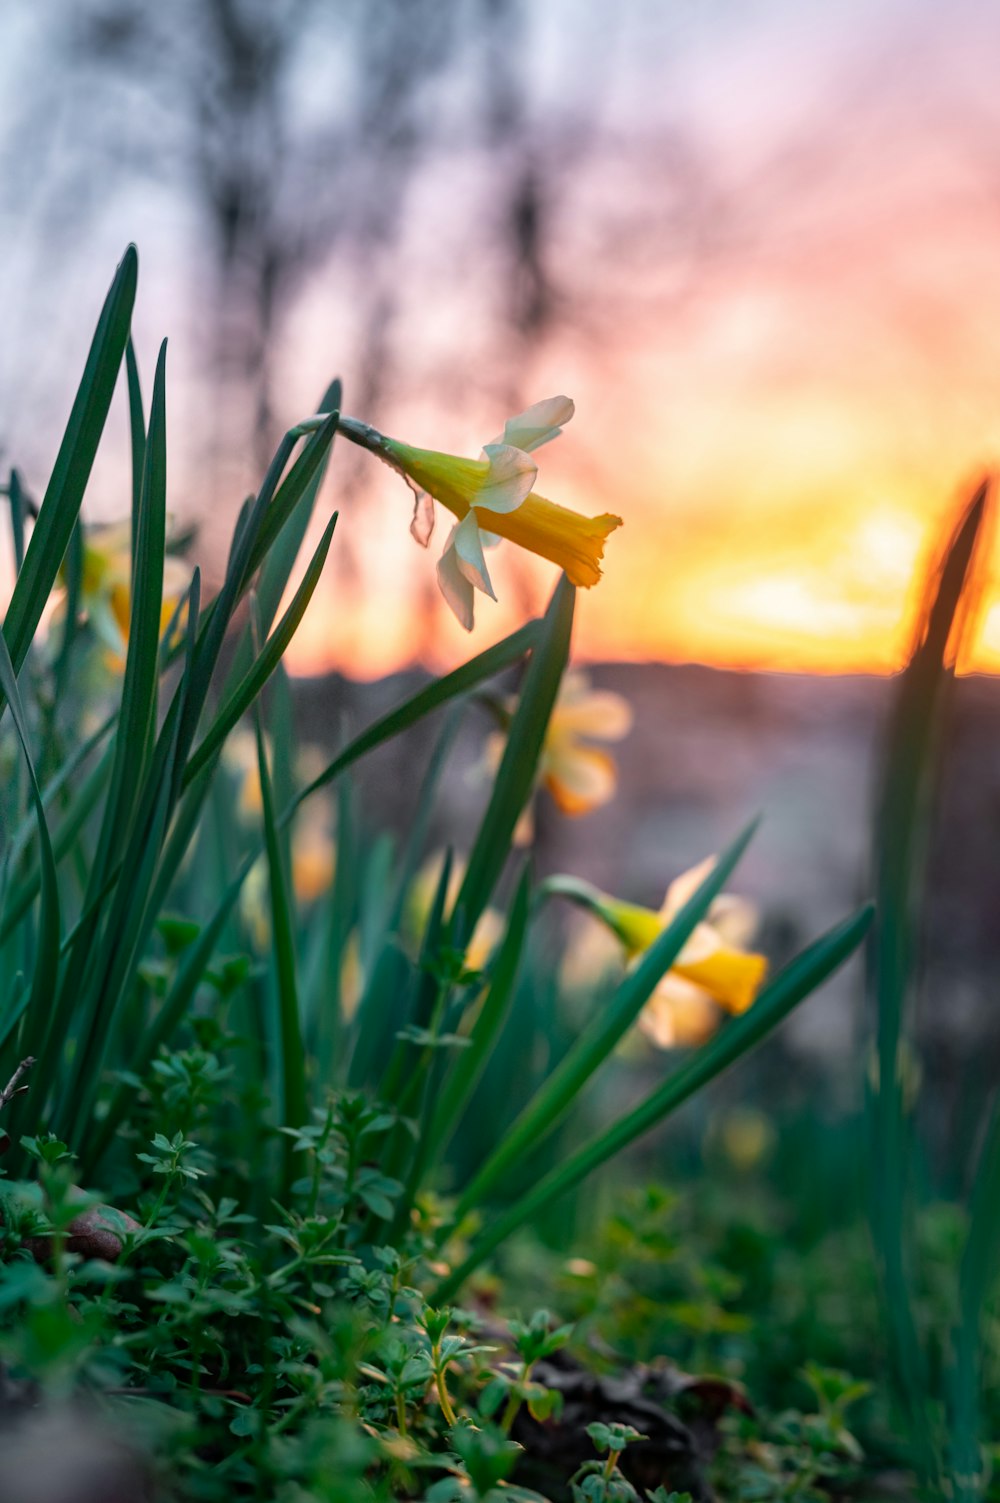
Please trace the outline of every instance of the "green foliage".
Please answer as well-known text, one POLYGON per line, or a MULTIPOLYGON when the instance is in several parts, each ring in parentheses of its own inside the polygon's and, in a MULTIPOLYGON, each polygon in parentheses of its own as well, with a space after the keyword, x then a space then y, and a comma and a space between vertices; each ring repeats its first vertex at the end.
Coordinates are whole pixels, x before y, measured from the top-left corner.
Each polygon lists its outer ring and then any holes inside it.
POLYGON ((1000 1242, 1000 1220, 996 1212, 999 1162, 997 1109, 982 1109, 983 1129, 969 1224, 960 1266, 954 1277, 947 1331, 922 1329, 918 1291, 920 1251, 914 1231, 913 1130, 910 1090, 917 1055, 914 1040, 914 996, 925 864, 932 833, 936 774, 958 653, 978 594, 977 566, 989 528, 990 487, 984 482, 963 511, 924 590, 923 606, 909 663, 900 679, 886 733, 874 835, 873 862, 880 911, 872 954, 870 990, 875 1013, 876 1064, 870 1088, 873 1159, 871 1222, 880 1264, 893 1385, 923 1493, 970 1500, 984 1496, 988 1473, 982 1438, 981 1403, 988 1335, 988 1303, 1000 1242), (946 1354, 938 1365, 928 1362, 928 1351, 944 1345, 946 1354))
MULTIPOLYGON (((206 600, 197 568, 168 598, 166 346, 158 353, 147 419, 130 331, 138 262, 130 249, 108 295, 51 480, 31 529, 18 475, 7 484, 17 579, 0 638, 4 839, 0 888, 0 1083, 34 1059, 28 1090, 2 1093, 5 1138, 0 1361, 44 1396, 86 1391, 125 1425, 139 1421, 186 1497, 518 1497, 516 1424, 557 1422, 563 1400, 534 1370, 569 1342, 572 1331, 540 1312, 494 1337, 481 1317, 454 1305, 489 1255, 535 1214, 660 1124, 754 1046, 855 950, 870 920, 863 910, 793 959, 750 1011, 689 1057, 643 1102, 569 1148, 559 1135, 733 870, 752 832, 740 836, 636 967, 598 999, 575 1044, 561 1054, 503 1141, 485 1146, 459 1185, 450 1151, 495 1053, 517 1039, 515 1009, 539 903, 513 852, 515 830, 535 787, 549 722, 570 653, 575 589, 561 578, 543 617, 416 692, 348 740, 321 769, 300 770, 283 662, 336 540, 331 517, 284 615, 278 616, 325 474, 339 420, 339 382, 327 388, 320 413, 286 432, 256 494, 239 511, 219 592, 206 600), (527 659, 503 756, 454 894, 448 858, 431 902, 419 907, 419 873, 438 783, 464 703, 527 659), (367 828, 348 775, 365 756, 450 705, 404 849, 367 828), (125 363, 131 446, 131 549, 115 560, 79 512, 121 364, 125 363), (336 872, 304 892, 296 887, 296 838, 336 817, 336 872), (509 1173, 541 1143, 551 1157, 538 1185, 498 1207, 509 1173), (247 813, 234 747, 249 721, 260 816, 247 813), (124 660, 110 665, 97 624, 115 616, 124 660), (502 908, 496 943, 476 954, 479 925, 502 908), (61 623, 39 633, 47 604, 62 581, 61 623)), ((635 1497, 617 1462, 637 1434, 613 1423, 590 1430, 605 1459, 585 1466, 571 1486, 588 1503, 635 1497)))

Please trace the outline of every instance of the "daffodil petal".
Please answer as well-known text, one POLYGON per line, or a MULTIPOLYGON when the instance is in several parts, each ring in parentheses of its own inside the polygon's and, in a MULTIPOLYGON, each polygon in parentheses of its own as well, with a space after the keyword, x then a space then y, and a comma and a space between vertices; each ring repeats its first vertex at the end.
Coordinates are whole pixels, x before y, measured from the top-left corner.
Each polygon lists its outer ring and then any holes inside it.
POLYGON ((498 534, 480 529, 480 537, 481 543, 484 549, 491 549, 499 546, 503 540, 498 534))
POLYGON ((664 977, 640 1014, 638 1022, 640 1029, 658 1048, 694 1047, 706 1041, 718 1028, 719 1014, 709 993, 703 988, 686 981, 671 972, 664 977))
POLYGON ((495 513, 507 514, 516 510, 531 492, 538 472, 536 465, 523 450, 508 444, 492 445, 484 447, 483 454, 488 466, 487 472, 473 499, 475 507, 481 506, 495 513))
POLYGON ((722 893, 712 904, 709 915, 711 926, 728 945, 738 948, 746 948, 753 938, 759 926, 759 914, 755 905, 739 896, 722 893))
POLYGON ((470 512, 452 531, 449 546, 457 553, 459 567, 465 578, 475 587, 495 600, 496 597, 489 574, 474 512, 470 512))
POLYGON ((474 587, 461 570, 458 554, 449 541, 437 564, 437 574, 439 586, 446 601, 465 631, 472 631, 474 623, 474 587))
POLYGON ((552 718, 557 718, 560 729, 597 740, 616 741, 624 738, 632 728, 633 712, 630 703, 622 696, 613 691, 587 690, 578 697, 559 698, 552 718))
POLYGON ((502 435, 493 442, 512 445, 528 453, 560 435, 562 427, 572 419, 576 405, 567 397, 560 395, 539 401, 507 421, 502 435))
POLYGON ((668 886, 661 912, 661 916, 665 923, 684 906, 706 879, 716 864, 717 857, 712 855, 680 875, 668 886))
POLYGON ((608 802, 616 792, 617 780, 615 763, 608 753, 568 741, 549 750, 543 761, 542 773, 544 784, 562 813, 570 815, 582 815, 608 802))

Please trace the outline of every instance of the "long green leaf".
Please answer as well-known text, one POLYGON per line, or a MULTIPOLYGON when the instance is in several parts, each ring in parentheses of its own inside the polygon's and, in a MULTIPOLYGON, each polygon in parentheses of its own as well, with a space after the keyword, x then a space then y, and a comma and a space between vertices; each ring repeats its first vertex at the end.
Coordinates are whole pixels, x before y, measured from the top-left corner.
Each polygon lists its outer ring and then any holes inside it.
MULTIPOLYGON (((188 1013, 208 968, 229 916, 255 860, 251 858, 244 862, 239 872, 226 889, 214 912, 185 953, 164 1001, 129 1057, 129 1069, 132 1074, 142 1076, 149 1067, 161 1046, 169 1041, 188 1013)), ((117 1089, 104 1116, 83 1144, 81 1162, 85 1171, 91 1172, 107 1151, 136 1094, 134 1087, 122 1083, 117 1089)))
MULTIPOLYGON (((267 762, 262 722, 258 705, 255 724, 266 854, 268 865, 273 947, 279 1016, 278 1036, 281 1050, 279 1072, 282 1088, 280 1124, 292 1128, 304 1125, 308 1114, 304 1045, 302 1039, 290 877, 286 868, 276 818, 271 776, 267 762)), ((292 1145, 289 1141, 285 1175, 287 1191, 291 1181, 291 1159, 292 1145)))
POLYGON ((41 855, 41 900, 35 966, 28 1005, 29 1027, 32 1038, 40 1032, 52 1004, 57 984, 60 943, 60 912, 56 867, 41 794, 31 755, 27 724, 13 665, 4 636, 0 632, 0 688, 10 709, 27 768, 36 816, 41 855))
POLYGON ((485 1068, 496 1039, 508 1015, 518 974, 528 923, 531 891, 529 874, 525 871, 518 885, 504 938, 491 968, 488 987, 478 1015, 471 1031, 468 1048, 459 1051, 440 1095, 426 1139, 425 1163, 429 1166, 445 1149, 469 1102, 485 1068))
POLYGON ((133 540, 134 587, 131 599, 129 635, 119 717, 116 761, 96 865, 102 874, 124 842, 145 771, 156 715, 160 629, 162 611, 166 516, 166 444, 165 381, 166 340, 160 348, 154 379, 148 436, 145 446, 137 532, 133 540))
POLYGON ((491 1220, 461 1265, 436 1287, 430 1298, 437 1307, 451 1299, 467 1278, 511 1233, 638 1138, 655 1127, 692 1096, 758 1044, 797 1005, 818 988, 857 948, 871 924, 872 910, 867 906, 808 947, 766 987, 752 1008, 734 1020, 698 1051, 648 1098, 553 1169, 507 1211, 491 1220))
POLYGON ((337 519, 336 512, 328 524, 299 587, 282 619, 245 675, 233 690, 189 760, 185 769, 183 783, 185 788, 200 774, 219 750, 230 732, 253 703, 280 662, 305 614, 325 564, 337 519))
MULTIPOLYGON (((57 866, 74 846, 84 826, 99 803, 103 788, 110 775, 113 759, 113 747, 109 747, 76 793, 55 832, 53 846, 57 866)), ((0 925, 0 943, 6 940, 24 917, 40 891, 42 877, 40 867, 27 874, 7 896, 0 925)))
POLYGON ((64 435, 15 586, 2 628, 15 672, 20 670, 52 589, 76 520, 106 420, 128 336, 137 282, 137 256, 134 246, 128 247, 107 295, 64 435))
POLYGON ((605 1061, 632 1025, 661 978, 666 974, 734 870, 755 831, 755 820, 729 846, 697 889, 634 968, 625 977, 606 1006, 601 1005, 572 1048, 532 1098, 461 1195, 456 1212, 456 1220, 478 1205, 507 1170, 535 1147, 556 1127, 588 1080, 605 1061))
POLYGON ((477 687, 480 683, 510 666, 537 644, 541 625, 540 621, 532 621, 452 672, 435 680, 374 722, 335 757, 331 763, 297 795, 281 813, 279 824, 287 823, 304 801, 317 791, 333 782, 346 770, 381 745, 408 729, 434 710, 477 687))
POLYGON ((915 962, 917 919, 929 833, 936 754, 954 669, 956 642, 969 611, 972 569, 989 493, 983 485, 961 517, 940 564, 924 589, 924 604, 910 661, 899 681, 886 737, 881 788, 878 800, 874 857, 877 915, 871 954, 870 991, 877 1014, 877 1084, 870 1097, 873 1138, 871 1202, 872 1229, 881 1267, 892 1378, 902 1406, 922 1485, 933 1490, 941 1486, 941 1459, 935 1447, 928 1403, 928 1371, 915 1319, 907 1193, 909 1179, 910 1129, 899 1062, 906 1030, 907 1001, 915 962))
POLYGON ((131 513, 132 564, 133 572, 131 586, 133 593, 135 588, 134 572, 135 546, 139 533, 143 479, 145 464, 146 433, 140 380, 133 342, 129 336, 125 352, 130 428, 131 471, 132 475, 131 513))
POLYGON ((950 1440, 950 1467, 955 1499, 970 1501, 982 1496, 984 1458, 981 1447, 984 1316, 988 1300, 994 1288, 1000 1250, 1000 1097, 996 1098, 984 1142, 978 1159, 967 1240, 960 1268, 959 1295, 959 1320, 954 1342, 954 1372, 952 1380, 952 1417, 950 1440))
POLYGON ((507 860, 515 827, 533 790, 546 730, 568 659, 574 610, 575 589, 563 574, 547 609, 537 646, 533 650, 489 802, 473 847, 455 906, 452 942, 460 949, 473 933, 507 860))

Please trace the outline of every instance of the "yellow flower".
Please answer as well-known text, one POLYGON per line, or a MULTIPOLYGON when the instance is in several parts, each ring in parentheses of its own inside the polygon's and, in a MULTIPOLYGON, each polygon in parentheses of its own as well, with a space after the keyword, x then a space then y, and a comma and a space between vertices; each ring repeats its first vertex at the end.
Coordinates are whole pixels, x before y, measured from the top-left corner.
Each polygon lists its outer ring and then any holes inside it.
MULTIPOLYGON (((84 531, 82 567, 80 589, 80 607, 96 637, 105 649, 106 662, 118 671, 123 667, 128 644, 131 612, 131 525, 128 521, 88 525, 84 531)), ((192 570, 185 561, 168 552, 164 560, 163 589, 160 624, 161 633, 165 630, 188 586, 192 570)), ((65 599, 57 611, 57 617, 65 607, 65 599)))
POLYGON ((540 779, 561 811, 572 816, 585 814, 609 801, 614 795, 617 785, 617 767, 612 755, 587 742, 615 742, 625 737, 632 727, 632 708, 624 697, 611 691, 591 689, 588 677, 581 672, 571 672, 564 677, 547 729, 539 765, 540 779))
MULTIPOLYGON (((562 813, 572 816, 584 815, 610 801, 617 789, 617 766, 613 757, 601 748, 587 743, 594 741, 615 742, 625 737, 632 727, 632 708, 624 697, 611 691, 592 690, 587 674, 575 670, 564 676, 547 728, 538 768, 538 782, 545 787, 562 813)), ((499 766, 506 743, 506 732, 498 731, 488 736, 478 775, 492 777, 499 766)), ((514 833, 514 844, 527 844, 533 837, 533 813, 529 802, 514 833)), ((506 710, 512 716, 517 706, 516 696, 506 702, 506 710)))
MULTIPOLYGON (((641 1013, 638 1026, 660 1048, 695 1045, 711 1035, 718 1023, 717 1006, 734 1016, 749 1009, 758 994, 768 968, 765 957, 746 949, 757 919, 751 906, 738 898, 722 894, 714 900, 705 919, 697 925, 668 973, 663 977, 641 1013)), ((606 922, 620 940, 630 961, 636 961, 655 941, 706 878, 716 862, 712 856, 671 883, 659 912, 619 901, 581 882, 562 890, 583 902, 606 922)))
POLYGON ((373 452, 403 475, 417 496, 411 532, 426 547, 434 527, 433 501, 442 503, 456 518, 437 568, 439 584, 455 615, 468 631, 474 624, 474 590, 496 598, 484 553, 504 538, 558 565, 576 586, 591 587, 600 580, 604 540, 622 521, 611 513, 588 519, 533 492, 537 469, 529 453, 557 436, 574 413, 573 401, 561 395, 541 401, 508 421, 501 436, 485 446, 478 461, 415 447, 388 438, 355 419, 341 418, 339 427, 348 438, 373 452))
POLYGON ((313 820, 295 827, 292 843, 292 881, 294 893, 299 903, 305 905, 313 902, 329 890, 335 873, 336 861, 336 847, 330 832, 324 823, 313 820))

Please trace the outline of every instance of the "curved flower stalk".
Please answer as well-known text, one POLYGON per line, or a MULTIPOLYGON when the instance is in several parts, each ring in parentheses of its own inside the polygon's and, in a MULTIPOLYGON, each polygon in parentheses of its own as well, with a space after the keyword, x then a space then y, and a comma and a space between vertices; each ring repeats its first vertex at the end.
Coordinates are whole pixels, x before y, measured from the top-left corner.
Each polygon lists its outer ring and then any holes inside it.
MULTIPOLYGON (((737 1016, 751 1007, 763 983, 767 969, 766 957, 746 949, 756 924, 756 915, 750 903, 725 893, 714 900, 706 919, 700 922, 640 1014, 639 1026, 658 1048, 696 1045, 712 1034, 719 1023, 719 1009, 737 1016)), ((671 882, 659 911, 619 901, 585 882, 558 878, 558 891, 593 911, 617 935, 631 964, 653 944, 715 866, 713 856, 671 882)))
POLYGON ((539 402, 507 421, 503 433, 483 448, 480 458, 475 460, 403 444, 350 417, 341 417, 339 427, 344 436, 375 454, 404 477, 417 496, 410 531, 426 547, 433 531, 435 500, 445 506, 456 518, 437 566, 439 586, 457 618, 468 631, 474 625, 474 596, 476 589, 496 600, 485 554, 504 538, 560 566, 575 585, 588 588, 599 582, 605 539, 622 521, 611 513, 588 519, 533 492, 537 469, 530 453, 558 436, 575 411, 568 397, 556 396, 539 402))

